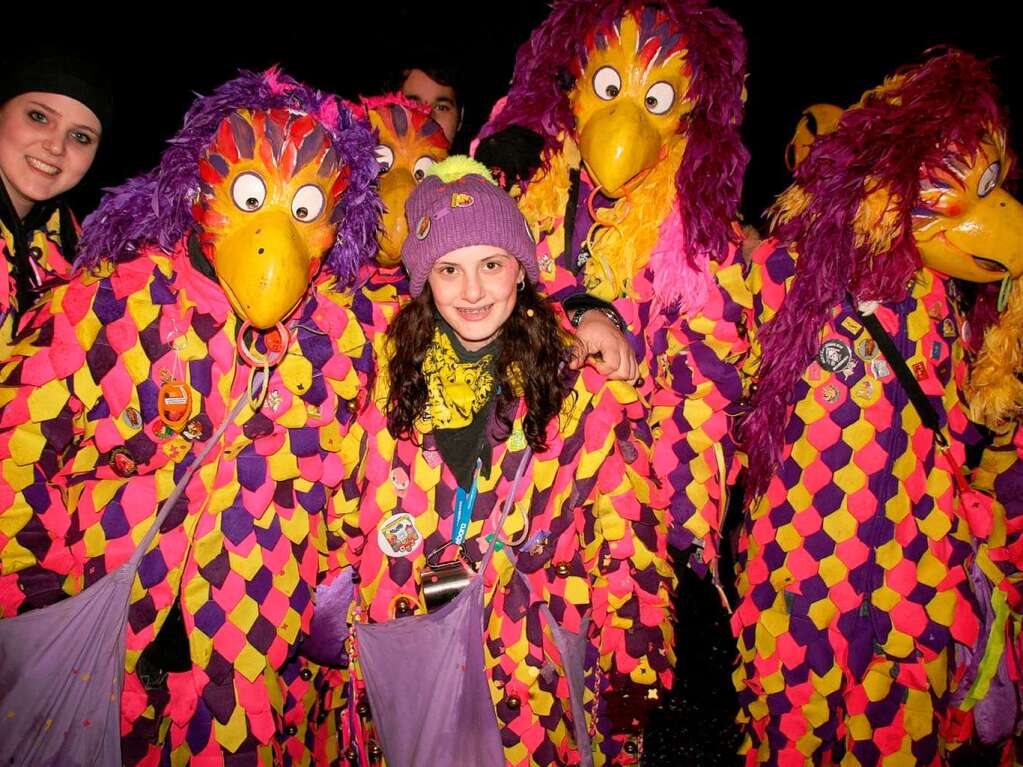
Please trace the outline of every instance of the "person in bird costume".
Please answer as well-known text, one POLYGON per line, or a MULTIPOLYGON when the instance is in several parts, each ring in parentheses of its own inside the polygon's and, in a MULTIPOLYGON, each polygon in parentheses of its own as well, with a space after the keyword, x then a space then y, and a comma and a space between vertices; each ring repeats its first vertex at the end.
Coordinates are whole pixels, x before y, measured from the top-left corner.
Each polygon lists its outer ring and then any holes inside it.
POLYGON ((645 408, 631 384, 608 381, 590 366, 569 370, 570 342, 548 300, 539 294, 535 243, 513 199, 497 186, 483 165, 455 155, 432 168, 407 201, 410 234, 401 250, 412 294, 379 341, 375 389, 345 440, 345 463, 356 468, 335 497, 330 532, 343 542, 342 563, 353 567, 351 668, 357 706, 339 722, 349 760, 364 765, 382 757, 390 765, 450 763, 497 765, 635 764, 641 751, 643 716, 670 682, 673 653, 669 606, 673 577, 666 550, 666 514, 654 503, 645 408), (455 576, 464 589, 445 606, 433 584, 455 576), (477 610, 463 627, 445 633, 463 608, 477 610), (382 649, 379 643, 407 636, 411 644, 382 649))
MULTIPOLYGON (((407 274, 400 261, 401 248, 409 234, 404 204, 433 164, 448 157, 448 146, 445 134, 430 116, 430 106, 424 102, 413 101, 399 93, 361 99, 359 105, 351 105, 355 114, 368 120, 378 133, 377 158, 380 165, 380 195, 385 209, 378 238, 379 249, 376 260, 364 266, 355 290, 350 294, 352 309, 369 336, 385 331, 396 310, 410 298, 407 274)), ((596 367, 616 380, 632 380, 635 376, 635 364, 630 351, 627 356, 629 364, 611 365, 609 360, 617 355, 619 347, 627 346, 619 326, 621 320, 616 315, 612 322, 605 313, 612 305, 584 295, 569 296, 558 308, 560 314, 581 313, 574 330, 578 351, 571 364, 578 368, 590 354, 603 354, 608 360, 595 361, 596 367)))
POLYGON ((519 53, 510 91, 481 135, 477 158, 501 165, 503 138, 533 131, 543 140, 539 168, 522 176, 518 204, 537 237, 541 279, 555 298, 585 291, 612 303, 624 319, 652 408, 650 421, 655 433, 654 470, 671 496, 671 544, 684 550, 695 540, 705 545, 703 559, 714 563, 728 485, 738 468, 728 409, 743 397, 738 365, 747 346, 740 330, 743 310, 751 301, 742 279, 741 234, 735 223, 747 153, 740 140, 746 43, 736 22, 699 0, 589 2, 585 0, 560 0, 519 53))
POLYGON ((986 332, 979 352, 971 367, 966 389, 972 419, 988 428, 993 436, 972 476, 972 485, 993 498, 991 531, 977 551, 976 567, 984 576, 985 591, 990 591, 984 628, 987 634, 972 654, 978 666, 975 682, 959 697, 972 706, 977 740, 988 745, 1002 745, 1002 765, 1018 764, 1023 706, 1020 690, 1023 686, 1023 510, 1023 330, 1023 279, 1003 281, 998 300, 999 315, 986 332), (993 678, 987 682, 982 672, 994 670, 993 678))
POLYGON ((949 701, 963 671, 957 653, 978 641, 978 608, 966 572, 975 543, 990 532, 990 511, 975 503, 963 471, 966 445, 974 439, 961 394, 969 353, 978 340, 975 311, 968 317, 963 283, 990 283, 1023 273, 1023 207, 1001 188, 1010 167, 1003 117, 987 66, 966 53, 948 49, 896 74, 844 112, 834 132, 818 137, 773 211, 773 236, 754 253, 748 280, 755 302, 750 316, 752 401, 742 434, 749 460, 750 511, 740 544, 740 603, 733 617, 741 657, 736 676, 746 764, 941 764, 963 729, 949 701))
POLYGON ((405 202, 433 164, 447 158, 449 142, 440 127, 430 116, 430 105, 413 101, 398 93, 361 99, 360 105, 352 105, 353 112, 369 122, 378 135, 376 153, 380 169, 380 195, 384 208, 375 260, 363 266, 356 289, 352 294, 352 310, 369 332, 384 332, 395 309, 409 297, 408 278, 401 264, 401 248, 408 234, 405 212, 405 202))
POLYGON ((291 661, 309 626, 313 593, 326 561, 325 505, 344 473, 338 450, 352 402, 365 385, 371 364, 361 329, 331 290, 310 288, 322 272, 331 288, 348 287, 375 252, 380 208, 373 134, 336 97, 319 93, 272 69, 263 74, 244 73, 194 103, 155 169, 110 191, 82 228, 78 276, 56 289, 36 330, 18 342, 5 369, 0 432, 0 615, 10 616, 76 594, 124 562, 200 447, 227 426, 191 480, 137 571, 128 618, 126 670, 122 702, 123 761, 128 764, 308 764, 303 737, 316 695, 312 670, 291 661))

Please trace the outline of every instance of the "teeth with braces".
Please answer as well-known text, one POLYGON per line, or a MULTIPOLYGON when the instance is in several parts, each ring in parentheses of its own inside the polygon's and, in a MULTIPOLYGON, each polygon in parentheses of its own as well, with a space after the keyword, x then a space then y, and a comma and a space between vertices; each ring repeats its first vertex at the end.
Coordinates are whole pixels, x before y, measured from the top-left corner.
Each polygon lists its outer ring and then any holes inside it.
POLYGON ((490 310, 492 305, 489 305, 485 307, 472 309, 464 308, 459 308, 457 311, 468 318, 477 318, 485 316, 490 310))

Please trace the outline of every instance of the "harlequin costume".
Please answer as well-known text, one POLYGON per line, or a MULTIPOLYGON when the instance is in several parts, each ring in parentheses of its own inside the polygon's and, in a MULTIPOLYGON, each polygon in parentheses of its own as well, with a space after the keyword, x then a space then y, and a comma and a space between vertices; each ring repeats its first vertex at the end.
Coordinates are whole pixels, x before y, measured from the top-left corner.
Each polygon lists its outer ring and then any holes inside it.
POLYGON ((356 288, 351 294, 352 310, 369 333, 384 332, 395 309, 408 298, 408 281, 400 259, 400 250, 408 231, 404 212, 407 199, 432 165, 448 156, 448 141, 440 126, 430 118, 430 105, 412 101, 399 93, 363 99, 353 110, 359 117, 368 120, 377 133, 377 157, 381 170, 379 190, 384 209, 378 241, 379 247, 375 261, 363 266, 356 288))
POLYGON ((738 329, 749 297, 743 282, 736 221, 742 175, 749 156, 739 140, 745 70, 745 40, 733 19, 699 1, 638 2, 629 0, 597 4, 583 0, 555 1, 551 14, 519 52, 509 95, 482 134, 478 156, 511 125, 536 131, 545 142, 540 169, 526 182, 518 204, 539 239, 538 257, 546 290, 556 298, 583 290, 613 303, 626 322, 651 399, 651 424, 655 433, 654 471, 671 494, 672 544, 684 549, 695 539, 705 543, 704 559, 714 562, 725 501, 725 486, 738 467, 727 410, 743 396, 737 366, 747 346, 738 329))
POLYGON ((990 518, 968 516, 962 471, 970 429, 961 399, 970 332, 956 278, 981 283, 1023 271, 1019 237, 1023 208, 1000 188, 1008 168, 1003 120, 987 67, 965 53, 948 50, 891 78, 844 113, 835 132, 818 138, 774 210, 774 236, 754 253, 749 279, 755 301, 751 319, 751 372, 757 385, 742 436, 750 459, 751 510, 740 544, 740 604, 733 617, 741 657, 737 675, 746 764, 939 764, 968 725, 950 711, 950 697, 958 681, 957 647, 971 647, 978 637, 978 613, 965 571, 975 538, 983 538, 990 518), (874 315, 936 413, 947 451, 921 416, 866 323, 874 315))
POLYGON ((0 519, 0 614, 10 615, 75 594, 125 561, 190 460, 241 398, 251 399, 189 483, 177 507, 139 567, 128 618, 127 670, 122 701, 123 760, 130 764, 307 764, 306 721, 316 697, 311 671, 290 661, 309 626, 312 592, 325 564, 324 506, 344 472, 338 452, 342 430, 369 366, 360 329, 331 293, 308 288, 320 269, 347 286, 374 252, 379 209, 372 133, 332 96, 318 93, 271 69, 263 75, 244 73, 194 104, 156 169, 113 190, 85 223, 80 247, 82 274, 54 291, 39 329, 15 346, 12 361, 5 367, 0 439, 3 509, 0 519), (176 619, 185 658, 146 660, 147 652, 176 619))
POLYGON ((1018 279, 1005 282, 1001 294, 1001 314, 984 335, 983 344, 971 369, 966 389, 972 418, 992 430, 994 438, 985 451, 972 479, 974 486, 993 496, 991 531, 977 553, 976 563, 992 587, 985 645, 975 653, 981 671, 995 672, 995 678, 989 683, 972 686, 964 697, 986 711, 975 713, 975 719, 987 715, 986 722, 978 721, 978 735, 985 743, 996 743, 1000 737, 1005 740, 1001 764, 1011 765, 1018 750, 1023 649, 1023 547, 1019 539, 1023 527, 1023 388, 1023 280, 1018 279))
MULTIPOLYGON (((439 320, 423 365, 429 386, 429 419, 417 420, 415 434, 397 439, 390 434, 383 408, 390 397, 386 348, 379 349, 377 388, 346 440, 345 464, 359 467, 336 498, 337 521, 329 529, 344 540, 344 559, 357 573, 352 621, 387 625, 424 612, 427 556, 453 539, 455 506, 461 493, 472 494, 463 541, 466 558, 477 564, 494 541, 498 509, 515 486, 515 509, 499 532, 498 550, 483 574, 483 635, 490 727, 498 726, 506 765, 576 764, 581 759, 575 727, 583 726, 593 739, 594 763, 634 763, 641 748, 636 723, 611 711, 611 697, 624 688, 654 695, 671 681, 672 649, 668 596, 674 576, 666 560, 666 519, 650 505, 649 431, 644 408, 631 385, 604 381, 592 368, 565 374, 570 389, 560 416, 547 426, 547 448, 525 460, 521 484, 513 480, 527 447, 521 404, 509 412, 506 428, 494 414, 497 342, 468 353, 451 330, 439 320), (569 712, 567 662, 555 645, 544 611, 548 610, 559 628, 584 633, 588 644, 584 725, 569 712), (453 462, 446 441, 476 428, 485 447, 467 491, 465 470, 453 462)), ((419 295, 433 260, 457 246, 459 220, 505 221, 483 233, 521 261, 531 283, 538 275, 532 240, 511 199, 481 176, 450 173, 451 159, 433 169, 444 178, 427 176, 407 205, 410 225, 429 232, 421 240, 407 239, 405 254, 413 295, 419 295), (413 255, 428 248, 433 256, 413 255)), ((340 725, 349 759, 380 757, 381 744, 375 731, 378 713, 362 704, 358 717, 346 716, 340 725)), ((395 656, 388 659, 389 683, 402 690, 403 665, 416 661, 395 656)), ((350 648, 359 699, 365 675, 358 641, 350 648)), ((459 742, 449 743, 453 762, 460 758, 459 742)), ((451 705, 442 694, 435 705, 451 705)))
POLYGON ((9 351, 9 344, 15 333, 21 313, 29 309, 41 287, 66 281, 71 275, 71 262, 66 256, 72 254, 78 234, 76 222, 70 210, 64 204, 52 201, 36 205, 25 219, 19 218, 11 205, 6 192, 0 183, 0 247, 3 251, 0 279, 0 357, 6 358, 9 351), (31 276, 19 291, 18 273, 31 276), (20 267, 12 268, 15 263, 21 263, 20 267))

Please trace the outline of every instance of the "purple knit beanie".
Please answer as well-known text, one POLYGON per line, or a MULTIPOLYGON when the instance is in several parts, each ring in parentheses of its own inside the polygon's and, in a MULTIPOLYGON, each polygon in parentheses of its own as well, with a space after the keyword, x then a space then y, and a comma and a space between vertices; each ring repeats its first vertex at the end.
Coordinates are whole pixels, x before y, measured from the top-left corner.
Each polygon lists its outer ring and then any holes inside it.
POLYGON ((405 207, 409 233, 402 247, 402 261, 410 277, 410 293, 414 297, 421 293, 434 263, 445 254, 464 247, 486 245, 501 248, 520 262, 530 282, 535 284, 540 278, 533 237, 525 220, 513 199, 495 183, 486 167, 465 156, 453 156, 434 166, 408 199, 405 207))

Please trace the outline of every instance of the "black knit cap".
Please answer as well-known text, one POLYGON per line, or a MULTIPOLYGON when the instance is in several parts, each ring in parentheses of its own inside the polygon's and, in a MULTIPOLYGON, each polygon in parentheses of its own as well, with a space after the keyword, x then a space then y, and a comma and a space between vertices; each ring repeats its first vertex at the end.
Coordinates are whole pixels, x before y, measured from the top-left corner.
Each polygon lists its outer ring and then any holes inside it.
POLYGON ((61 94, 79 101, 95 113, 104 132, 108 132, 113 121, 113 102, 109 80, 98 63, 94 60, 77 54, 57 52, 51 50, 32 56, 23 56, 6 61, 0 70, 0 105, 19 95, 30 92, 41 92, 61 94))

